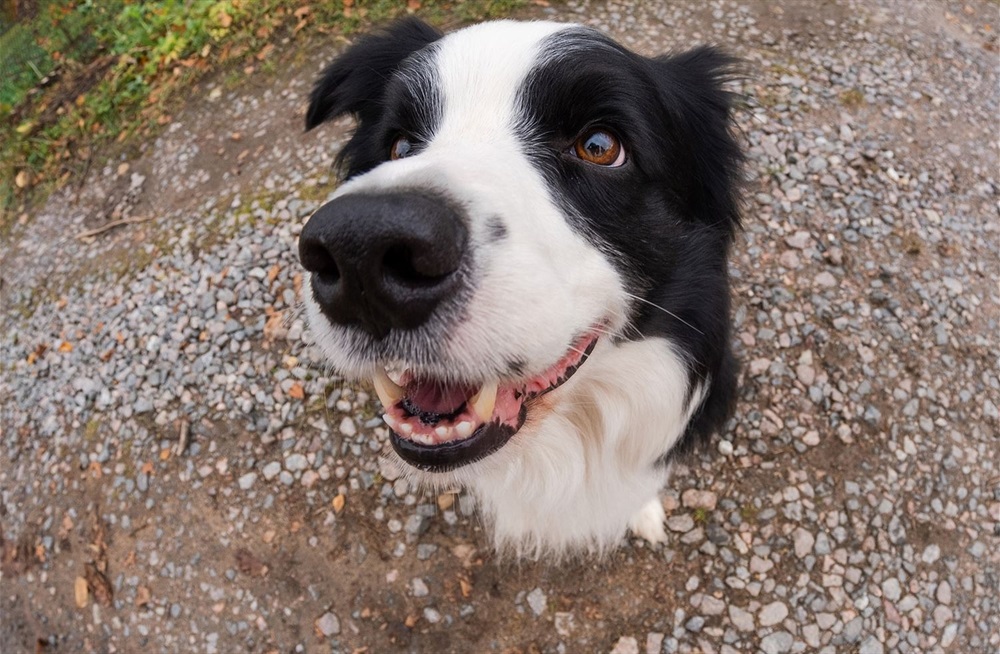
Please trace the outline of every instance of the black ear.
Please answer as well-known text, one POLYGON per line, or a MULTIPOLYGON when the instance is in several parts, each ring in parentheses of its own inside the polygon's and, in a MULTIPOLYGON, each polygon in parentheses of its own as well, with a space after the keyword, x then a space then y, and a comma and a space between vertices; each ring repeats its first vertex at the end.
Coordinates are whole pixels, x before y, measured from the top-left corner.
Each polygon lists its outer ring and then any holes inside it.
POLYGON ((675 153, 684 166, 679 168, 685 190, 684 200, 688 205, 687 209, 707 222, 727 228, 730 233, 740 225, 740 189, 744 153, 736 137, 733 113, 739 97, 725 88, 727 83, 745 75, 741 61, 713 47, 704 46, 680 54, 663 56, 652 60, 658 74, 661 99, 667 110, 677 142, 670 144, 680 150, 675 153))
POLYGON ((380 100, 386 83, 406 58, 442 36, 436 29, 413 17, 408 17, 395 22, 380 31, 361 37, 328 67, 317 81, 310 97, 310 103, 306 117, 306 129, 310 130, 324 122, 350 112, 361 121, 377 116, 380 100))

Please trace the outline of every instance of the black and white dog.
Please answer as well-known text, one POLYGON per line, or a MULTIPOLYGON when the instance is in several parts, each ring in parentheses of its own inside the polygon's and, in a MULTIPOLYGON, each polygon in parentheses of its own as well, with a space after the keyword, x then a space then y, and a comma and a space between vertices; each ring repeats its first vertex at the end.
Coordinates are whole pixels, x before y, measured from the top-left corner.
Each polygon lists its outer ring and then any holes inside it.
POLYGON ((445 35, 412 18, 360 39, 326 69, 311 95, 307 129, 347 113, 357 118, 357 128, 339 156, 347 178, 332 200, 313 215, 300 234, 300 257, 311 278, 305 299, 311 330, 335 369, 348 377, 374 379, 395 453, 416 482, 441 487, 465 486, 475 494, 498 547, 527 557, 616 547, 627 529, 652 542, 665 541, 664 512, 657 493, 666 482, 671 452, 710 435, 728 420, 734 395, 735 363, 731 352, 727 255, 740 219, 738 185, 742 155, 731 126, 732 95, 722 88, 735 62, 711 47, 654 59, 638 56, 590 28, 547 22, 488 22, 445 35))

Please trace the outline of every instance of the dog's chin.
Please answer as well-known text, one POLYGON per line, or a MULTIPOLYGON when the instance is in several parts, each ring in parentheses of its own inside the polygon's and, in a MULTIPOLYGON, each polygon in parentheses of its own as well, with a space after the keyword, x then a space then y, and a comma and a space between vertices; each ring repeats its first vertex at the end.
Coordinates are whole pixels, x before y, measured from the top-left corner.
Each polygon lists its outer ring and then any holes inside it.
POLYGON ((541 410, 543 396, 566 383, 585 362, 598 342, 598 333, 594 331, 576 339, 551 367, 535 376, 514 380, 492 380, 476 383, 458 384, 422 375, 419 370, 405 370, 394 380, 380 367, 374 376, 375 389, 385 409, 384 419, 391 431, 390 442, 399 459, 425 473, 445 473, 482 460, 504 447, 522 428, 535 410, 541 410))

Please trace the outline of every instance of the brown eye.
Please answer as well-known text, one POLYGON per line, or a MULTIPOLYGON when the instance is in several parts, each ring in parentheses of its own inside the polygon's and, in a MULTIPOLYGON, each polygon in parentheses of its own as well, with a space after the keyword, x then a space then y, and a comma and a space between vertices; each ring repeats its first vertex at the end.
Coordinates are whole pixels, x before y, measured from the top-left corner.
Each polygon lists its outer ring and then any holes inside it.
POLYGON ((625 153, 620 142, 613 134, 601 129, 597 129, 586 134, 576 141, 574 145, 574 151, 577 157, 583 160, 597 165, 611 167, 621 166, 625 160, 625 153))
POLYGON ((390 152, 390 160, 396 160, 404 158, 412 154, 413 146, 412 142, 406 136, 399 136, 393 143, 390 152))

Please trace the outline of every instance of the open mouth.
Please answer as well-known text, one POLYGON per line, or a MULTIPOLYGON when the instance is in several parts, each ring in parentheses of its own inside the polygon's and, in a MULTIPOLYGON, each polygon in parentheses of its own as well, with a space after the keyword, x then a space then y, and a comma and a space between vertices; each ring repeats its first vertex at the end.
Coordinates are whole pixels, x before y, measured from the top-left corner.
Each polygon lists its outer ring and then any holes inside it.
POLYGON ((396 384, 381 367, 374 377, 375 389, 385 409, 384 419, 391 430, 390 442, 400 457, 417 468, 432 472, 443 472, 478 461, 501 448, 523 425, 535 399, 553 390, 568 380, 591 354, 598 340, 597 334, 591 333, 577 340, 555 365, 533 378, 503 384, 495 380, 479 385, 446 384, 438 380, 423 377, 411 371, 405 371, 396 384))

